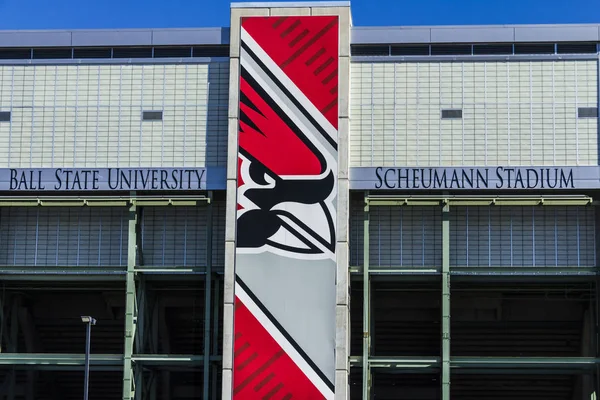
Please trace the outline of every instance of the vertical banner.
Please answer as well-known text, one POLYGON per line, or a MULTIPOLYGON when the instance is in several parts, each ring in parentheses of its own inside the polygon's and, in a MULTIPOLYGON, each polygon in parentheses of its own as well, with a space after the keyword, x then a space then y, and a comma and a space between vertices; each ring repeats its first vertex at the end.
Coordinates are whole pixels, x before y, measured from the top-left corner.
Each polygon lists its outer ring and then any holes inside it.
POLYGON ((337 16, 242 17, 240 37, 240 75, 237 230, 235 280, 233 399, 333 399, 335 374, 336 237, 339 31, 337 16))

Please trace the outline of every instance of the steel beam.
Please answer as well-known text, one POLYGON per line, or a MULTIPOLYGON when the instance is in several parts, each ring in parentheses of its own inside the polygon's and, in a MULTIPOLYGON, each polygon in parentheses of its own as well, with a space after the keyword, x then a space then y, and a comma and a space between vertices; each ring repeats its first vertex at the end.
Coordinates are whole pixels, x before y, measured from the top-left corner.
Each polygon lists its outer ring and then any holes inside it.
MULTIPOLYGON (((592 370, 600 363, 600 358, 590 357, 451 357, 449 365, 454 373, 485 374, 511 373, 520 374, 530 374, 537 370, 553 371, 566 374, 592 370)), ((419 370, 420 373, 439 370, 444 367, 442 357, 371 357, 368 361, 370 368, 400 370, 419 370)), ((351 366, 358 367, 364 365, 364 357, 354 357, 350 359, 351 366)))
POLYGON ((369 236, 370 218, 370 206, 368 197, 368 193, 365 193, 363 220, 363 309, 363 361, 362 365, 363 371, 362 381, 363 389, 363 400, 371 400, 371 374, 369 361, 370 355, 371 338, 370 307, 370 276, 369 269, 370 255, 369 250, 370 240, 369 236))
MULTIPOLYGON (((371 357, 368 361, 370 368, 383 369, 389 369, 398 370, 402 369, 407 371, 412 370, 418 373, 425 373, 437 371, 439 370, 441 363, 441 357, 425 357, 421 358, 415 357, 371 357)), ((352 367, 362 366, 364 362, 364 357, 350 357, 350 363, 352 367)))
POLYGON ((445 204, 442 209, 442 347, 442 375, 441 379, 442 383, 442 400, 450 400, 450 308, 450 217, 450 208, 448 204, 445 204))
POLYGON ((49 196, 45 197, 25 196, 0 196, 0 207, 16 207, 43 206, 54 207, 52 206, 69 207, 93 206, 110 207, 123 207, 134 204, 141 206, 147 205, 156 206, 194 206, 200 204, 210 202, 209 198, 205 196, 170 196, 166 197, 158 196, 133 196, 106 196, 92 197, 74 200, 72 197, 49 196))
POLYGON ((585 195, 567 195, 529 196, 525 195, 521 196, 462 196, 458 195, 454 196, 402 196, 380 195, 371 195, 367 199, 371 206, 437 206, 447 204, 454 206, 536 206, 574 206, 589 205, 593 204, 593 198, 585 195))
MULTIPOLYGON (((204 345, 203 380, 203 399, 209 399, 210 379, 211 331, 211 318, 212 306, 211 302, 212 294, 212 244, 213 210, 213 202, 209 200, 207 212, 207 225, 206 242, 207 250, 205 286, 204 323, 204 345)), ((212 192, 209 192, 209 198, 212 199, 212 192)))
MULTIPOLYGON (((41 366, 57 366, 61 367, 78 366, 83 367, 85 363, 85 354, 61 354, 39 353, 0 353, 0 365, 41 366)), ((115 366, 122 367, 123 363, 123 356, 118 354, 100 354, 96 355, 92 354, 90 357, 90 365, 95 366, 115 366)))
POLYGON ((135 272, 137 245, 137 233, 138 209, 134 203, 129 209, 128 242, 128 250, 126 284, 125 324, 125 337, 123 367, 123 391, 122 396, 123 400, 133 400, 135 392, 134 368, 132 356, 133 356, 134 344, 137 321, 136 287, 135 280, 135 272))
POLYGON ((580 371, 593 370, 600 362, 600 358, 588 357, 453 357, 451 361, 451 366, 456 372, 486 374, 490 373, 490 369, 497 370, 505 370, 512 374, 531 374, 533 370, 556 370, 566 374, 580 371))
MULTIPOLYGON (((205 360, 204 355, 182 355, 167 354, 163 355, 136 355, 131 358, 137 364, 147 366, 174 366, 178 365, 195 366, 203 365, 205 360)), ((220 356, 209 357, 209 361, 219 361, 223 358, 220 356)))

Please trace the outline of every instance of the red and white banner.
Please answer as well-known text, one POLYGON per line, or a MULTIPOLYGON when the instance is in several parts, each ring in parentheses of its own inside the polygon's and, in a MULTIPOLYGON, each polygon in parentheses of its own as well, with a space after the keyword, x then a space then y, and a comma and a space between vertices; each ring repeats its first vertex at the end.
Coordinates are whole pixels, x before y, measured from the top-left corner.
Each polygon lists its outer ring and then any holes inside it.
POLYGON ((241 22, 237 231, 234 338, 233 399, 333 399, 335 367, 335 307, 337 170, 339 29, 337 16, 303 16, 299 17, 243 17, 241 22))

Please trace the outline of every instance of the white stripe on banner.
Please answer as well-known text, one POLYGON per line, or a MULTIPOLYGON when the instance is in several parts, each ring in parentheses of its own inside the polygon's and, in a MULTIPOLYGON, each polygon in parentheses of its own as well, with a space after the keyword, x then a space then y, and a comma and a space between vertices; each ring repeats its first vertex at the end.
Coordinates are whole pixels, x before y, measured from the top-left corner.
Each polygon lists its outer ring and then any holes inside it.
POLYGON ((282 334, 279 330, 254 302, 236 281, 235 288, 235 294, 239 299, 248 309, 252 314, 267 331, 271 336, 321 393, 326 400, 334 400, 334 394, 331 390, 308 364, 304 359, 282 334))

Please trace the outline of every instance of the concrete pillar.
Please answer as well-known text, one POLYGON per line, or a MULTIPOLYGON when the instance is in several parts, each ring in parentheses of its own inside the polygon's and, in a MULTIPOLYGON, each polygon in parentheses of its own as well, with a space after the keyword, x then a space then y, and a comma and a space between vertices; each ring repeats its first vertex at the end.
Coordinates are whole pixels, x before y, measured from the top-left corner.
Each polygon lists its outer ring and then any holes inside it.
POLYGON ((238 149, 239 99, 240 53, 240 30, 241 18, 245 16, 322 16, 333 15, 338 16, 339 36, 338 81, 338 133, 337 144, 338 158, 337 175, 338 187, 336 225, 337 230, 335 248, 336 265, 335 324, 335 399, 348 399, 349 351, 349 253, 348 249, 349 201, 348 161, 349 155, 349 118, 350 32, 351 19, 349 2, 332 1, 334 2, 262 3, 236 3, 231 10, 230 55, 228 155, 225 254, 223 350, 223 375, 222 396, 224 400, 233 398, 234 301, 235 297, 236 240, 238 149))

